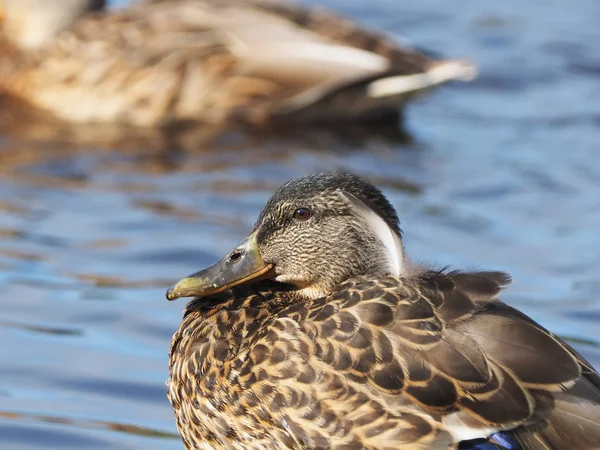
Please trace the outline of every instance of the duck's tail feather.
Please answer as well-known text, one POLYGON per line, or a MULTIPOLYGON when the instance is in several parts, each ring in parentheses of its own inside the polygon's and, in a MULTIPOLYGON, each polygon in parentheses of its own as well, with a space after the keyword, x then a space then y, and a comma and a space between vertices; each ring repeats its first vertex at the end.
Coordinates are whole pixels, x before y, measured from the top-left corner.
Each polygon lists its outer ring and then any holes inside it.
POLYGON ((600 375, 585 358, 561 339, 557 338, 578 360, 581 368, 581 377, 574 385, 552 396, 552 410, 546 414, 542 423, 535 426, 519 428, 510 432, 512 439, 519 443, 524 450, 600 450, 600 375))
POLYGON ((477 75, 477 67, 469 61, 460 59, 454 60, 448 60, 434 61, 429 69, 421 73, 406 75, 394 75, 378 79, 372 82, 367 85, 367 94, 369 97, 376 98, 396 96, 431 88, 446 82, 454 80, 467 81, 473 80, 477 75))
POLYGON ((497 433, 484 442, 474 442, 462 443, 458 448, 462 450, 600 450, 600 375, 584 357, 558 337, 554 337, 559 341, 578 359, 582 374, 576 383, 560 392, 546 393, 537 397, 547 405, 540 407, 539 420, 512 430, 497 433))
POLYGON ((371 119, 396 113, 406 103, 440 85, 453 80, 469 81, 477 76, 477 67, 467 60, 451 59, 449 60, 432 61, 427 69, 418 73, 402 74, 392 71, 369 76, 359 80, 342 83, 321 84, 281 103, 274 112, 275 116, 290 118, 301 122, 305 120, 315 121, 342 120, 371 119))

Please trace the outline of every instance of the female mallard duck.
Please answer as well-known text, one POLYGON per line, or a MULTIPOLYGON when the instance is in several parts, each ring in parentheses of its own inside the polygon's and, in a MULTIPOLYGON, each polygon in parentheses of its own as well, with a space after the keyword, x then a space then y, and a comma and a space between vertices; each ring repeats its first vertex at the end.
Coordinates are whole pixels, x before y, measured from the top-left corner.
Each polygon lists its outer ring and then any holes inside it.
POLYGON ((271 0, 144 0, 122 10, 102 11, 105 0, 0 0, 4 10, 4 41, 0 57, 0 91, 50 113, 63 120, 74 122, 113 122, 144 126, 151 126, 186 121, 217 123, 235 122, 261 124, 280 119, 296 121, 328 121, 370 118, 390 114, 411 98, 427 89, 453 79, 471 79, 474 75, 474 65, 462 60, 435 60, 417 51, 406 48, 387 36, 363 29, 351 21, 315 8, 303 8, 271 0))
POLYGON ((397 212, 378 189, 350 174, 324 173, 294 180, 281 187, 269 200, 250 235, 219 262, 176 283, 167 293, 168 299, 196 296, 186 307, 185 316, 171 343, 168 395, 186 448, 271 449, 331 448, 340 449, 412 449, 499 448, 538 450, 600 449, 600 375, 568 345, 523 314, 495 298, 510 276, 499 272, 437 271, 411 266, 404 255, 397 212))

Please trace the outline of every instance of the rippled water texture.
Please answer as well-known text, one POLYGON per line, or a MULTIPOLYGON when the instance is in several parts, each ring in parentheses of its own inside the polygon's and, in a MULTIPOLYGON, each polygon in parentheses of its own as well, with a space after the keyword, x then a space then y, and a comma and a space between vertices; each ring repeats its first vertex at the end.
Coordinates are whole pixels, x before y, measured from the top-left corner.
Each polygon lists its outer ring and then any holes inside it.
POLYGON ((356 133, 339 138, 323 131, 306 131, 271 137, 229 133, 215 140, 198 133, 178 137, 138 135, 123 146, 110 131, 94 127, 75 133, 27 126, 2 112, 11 139, 0 137, 0 279, 2 285, 0 333, 0 448, 15 450, 46 448, 181 449, 165 392, 169 340, 179 322, 184 302, 167 303, 163 292, 172 281, 215 260, 247 233, 268 195, 286 179, 327 168, 354 171, 378 183, 397 206, 402 219, 407 249, 414 259, 468 267, 509 270, 517 280, 503 298, 575 344, 595 364, 600 367, 600 149, 600 27, 600 5, 596 0, 560 1, 402 0, 357 1, 335 0, 330 6, 368 23, 405 36, 414 44, 453 56, 470 56, 481 65, 481 77, 473 83, 448 86, 409 108, 406 124, 413 138, 403 142, 380 133, 365 139, 356 133), (54 143, 44 142, 52 134, 54 143))

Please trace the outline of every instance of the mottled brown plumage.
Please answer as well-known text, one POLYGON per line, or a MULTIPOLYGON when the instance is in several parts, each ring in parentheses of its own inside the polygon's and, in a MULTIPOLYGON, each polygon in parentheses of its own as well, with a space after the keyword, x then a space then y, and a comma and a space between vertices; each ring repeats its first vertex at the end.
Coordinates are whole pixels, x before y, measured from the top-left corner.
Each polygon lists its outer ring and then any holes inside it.
POLYGON ((183 320, 172 341, 168 393, 186 449, 291 449, 314 448, 357 449, 436 449, 477 448, 477 439, 502 447, 507 442, 526 450, 600 449, 600 375, 569 346, 523 314, 496 298, 511 279, 502 272, 437 271, 413 266, 406 259, 401 245, 398 219, 391 205, 376 188, 349 174, 328 173, 294 180, 281 188, 269 201, 249 238, 216 265, 180 281, 169 290, 168 298, 197 295, 187 306, 183 320))
POLYGON ((219 123, 236 122, 262 124, 280 119, 302 121, 362 119, 391 113, 417 94, 449 80, 473 78, 475 69, 472 64, 461 60, 434 60, 417 51, 404 47, 388 36, 361 28, 356 23, 318 8, 304 8, 272 0, 145 0, 121 10, 86 12, 102 5, 102 0, 5 0, 4 34, 8 39, 0 40, 0 91, 69 122, 115 122, 146 126, 192 121, 219 123))

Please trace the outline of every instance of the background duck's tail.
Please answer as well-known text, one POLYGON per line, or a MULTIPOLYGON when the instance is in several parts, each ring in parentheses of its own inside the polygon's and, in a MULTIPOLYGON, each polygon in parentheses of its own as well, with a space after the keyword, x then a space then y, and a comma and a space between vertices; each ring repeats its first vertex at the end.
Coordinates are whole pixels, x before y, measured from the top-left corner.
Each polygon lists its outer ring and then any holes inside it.
POLYGON ((416 73, 400 74, 395 71, 381 73, 350 82, 331 85, 321 85, 287 101, 276 114, 299 121, 360 120, 376 119, 398 113, 404 104, 440 85, 453 80, 472 81, 477 75, 477 66, 471 62, 463 59, 450 59, 446 60, 431 60, 427 68, 416 73))
POLYGON ((473 80, 477 75, 477 69, 475 65, 469 61, 460 59, 450 60, 432 61, 431 66, 426 70, 420 73, 405 75, 394 75, 380 78, 371 82, 367 85, 367 95, 371 98, 378 98, 393 97, 397 96, 429 89, 452 80, 469 81, 473 80))

